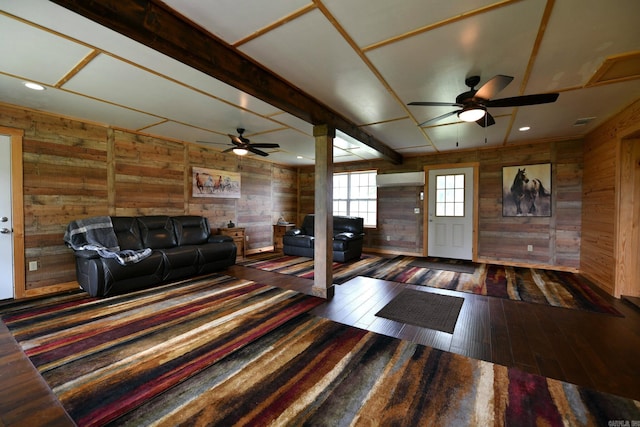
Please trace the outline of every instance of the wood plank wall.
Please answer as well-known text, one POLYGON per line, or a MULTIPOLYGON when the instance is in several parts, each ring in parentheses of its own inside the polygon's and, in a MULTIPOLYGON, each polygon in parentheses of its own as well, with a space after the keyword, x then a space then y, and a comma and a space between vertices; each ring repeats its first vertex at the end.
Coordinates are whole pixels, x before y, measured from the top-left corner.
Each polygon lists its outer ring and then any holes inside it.
MULTIPOLYGON (((214 227, 224 226, 230 219, 247 228, 249 252, 267 249, 271 246, 271 225, 280 217, 299 223, 314 207, 313 168, 294 168, 274 165, 248 158, 242 160, 195 145, 159 139, 14 107, 0 103, 0 125, 24 130, 24 186, 26 262, 39 261, 40 270, 26 273, 26 290, 55 289, 57 284, 74 281, 75 275, 72 253, 62 244, 62 235, 67 223, 74 218, 106 214, 192 213, 207 216, 214 227), (242 172, 242 199, 204 199, 190 197, 190 169, 193 165, 242 172)), ((480 209, 479 258, 577 268, 609 293, 614 293, 616 213, 617 145, 619 138, 640 123, 640 100, 589 135, 584 142, 584 165, 582 141, 553 142, 407 158, 401 167, 378 161, 334 165, 336 171, 378 169, 380 173, 419 171, 429 164, 480 162, 480 209), (501 218, 501 166, 550 162, 553 166, 553 214, 551 218, 501 218), (534 244, 533 254, 526 252, 526 244, 534 244)), ((378 228, 368 231, 365 246, 379 252, 422 254, 422 215, 413 214, 413 207, 422 207, 419 197, 420 187, 380 189, 380 211, 378 228)))
MULTIPOLYGON (((582 141, 577 141, 524 144, 515 146, 406 158, 403 165, 395 166, 383 161, 372 161, 335 165, 335 172, 374 169, 381 173, 421 171, 425 165, 449 164, 479 162, 479 227, 478 258, 487 261, 499 261, 517 264, 548 266, 576 270, 580 267, 580 243, 582 200, 582 141), (543 163, 552 162, 552 217, 528 217, 502 218, 502 167, 507 166, 543 163), (530 243, 535 250, 531 253, 526 250, 530 243)), ((378 227, 366 231, 365 248, 378 252, 419 255, 423 253, 422 230, 424 218, 423 203, 420 199, 420 192, 425 191, 422 187, 378 188, 378 227), (413 213, 416 207, 421 208, 421 214, 413 213)), ((300 211, 299 219, 313 210, 313 191, 312 168, 300 168, 300 194, 306 208, 300 211)))
POLYGON ((248 252, 272 248, 272 226, 280 216, 294 219, 297 209, 297 169, 273 164, 255 159, 220 153, 198 145, 166 140, 0 104, 0 125, 24 130, 23 158, 24 170, 25 250, 26 265, 31 261, 39 261, 39 270, 25 273, 27 296, 55 292, 75 283, 75 265, 72 253, 63 243, 64 231, 70 220, 97 215, 172 215, 193 214, 207 216, 213 229, 224 226, 231 220, 245 229, 249 237, 248 252), (241 172, 241 199, 203 198, 191 197, 191 170, 192 166, 241 172))
POLYGON ((616 284, 617 255, 619 240, 618 236, 630 232, 625 229, 619 229, 619 201, 621 140, 640 130, 640 99, 600 126, 585 138, 584 154, 583 203, 581 262, 581 273, 612 295, 619 296, 621 291, 616 284))

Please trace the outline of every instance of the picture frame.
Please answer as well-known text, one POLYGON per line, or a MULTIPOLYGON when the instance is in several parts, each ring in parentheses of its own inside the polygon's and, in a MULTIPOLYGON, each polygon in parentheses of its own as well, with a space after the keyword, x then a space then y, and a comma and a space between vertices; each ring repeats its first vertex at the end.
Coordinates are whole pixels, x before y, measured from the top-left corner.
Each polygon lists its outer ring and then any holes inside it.
POLYGON ((240 173, 220 170, 197 167, 192 167, 192 197, 236 198, 240 198, 241 194, 241 177, 240 173))
POLYGON ((510 166, 504 166, 502 169, 502 209, 503 217, 551 217, 552 188, 551 163, 544 163, 542 164, 534 164, 510 166))

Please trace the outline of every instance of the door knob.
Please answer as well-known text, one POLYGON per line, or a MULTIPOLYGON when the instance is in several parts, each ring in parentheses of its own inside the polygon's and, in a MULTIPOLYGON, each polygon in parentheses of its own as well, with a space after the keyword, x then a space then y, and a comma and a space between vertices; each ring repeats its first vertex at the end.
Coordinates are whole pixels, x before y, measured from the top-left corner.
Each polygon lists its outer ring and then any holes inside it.
POLYGON ((10 234, 11 232, 11 230, 7 228, 2 228, 1 230, 0 228, 0 233, 3 234, 10 234))

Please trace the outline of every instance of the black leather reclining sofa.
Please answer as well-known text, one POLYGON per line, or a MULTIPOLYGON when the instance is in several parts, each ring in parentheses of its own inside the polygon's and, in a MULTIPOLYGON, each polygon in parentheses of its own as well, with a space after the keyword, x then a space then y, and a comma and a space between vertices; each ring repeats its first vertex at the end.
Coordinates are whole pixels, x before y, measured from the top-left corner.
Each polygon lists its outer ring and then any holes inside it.
POLYGON ((91 295, 100 297, 129 292, 154 286, 172 281, 222 270, 235 264, 237 248, 230 236, 211 235, 207 218, 199 216, 157 216, 123 217, 112 216, 111 219, 120 249, 138 251, 148 248, 152 249, 151 255, 134 264, 122 265, 115 259, 100 257, 96 251, 88 250, 75 251, 77 279, 81 287, 91 295))
MULTIPOLYGON (((364 232, 363 218, 347 216, 333 216, 333 261, 340 262, 345 262, 354 259, 359 259, 362 252, 364 232)), ((286 255, 314 257, 314 215, 310 214, 305 216, 301 227, 288 230, 283 237, 283 253, 286 255)))

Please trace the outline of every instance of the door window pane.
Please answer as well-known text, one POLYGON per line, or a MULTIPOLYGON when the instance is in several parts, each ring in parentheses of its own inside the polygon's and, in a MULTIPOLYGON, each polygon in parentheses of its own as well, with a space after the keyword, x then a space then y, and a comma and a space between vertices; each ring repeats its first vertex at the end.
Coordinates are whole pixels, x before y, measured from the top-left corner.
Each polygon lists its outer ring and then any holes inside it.
POLYGON ((446 217, 463 217, 465 209, 464 203, 465 193, 465 174, 455 174, 453 175, 440 175, 436 176, 436 201, 435 205, 436 209, 435 216, 446 217))

